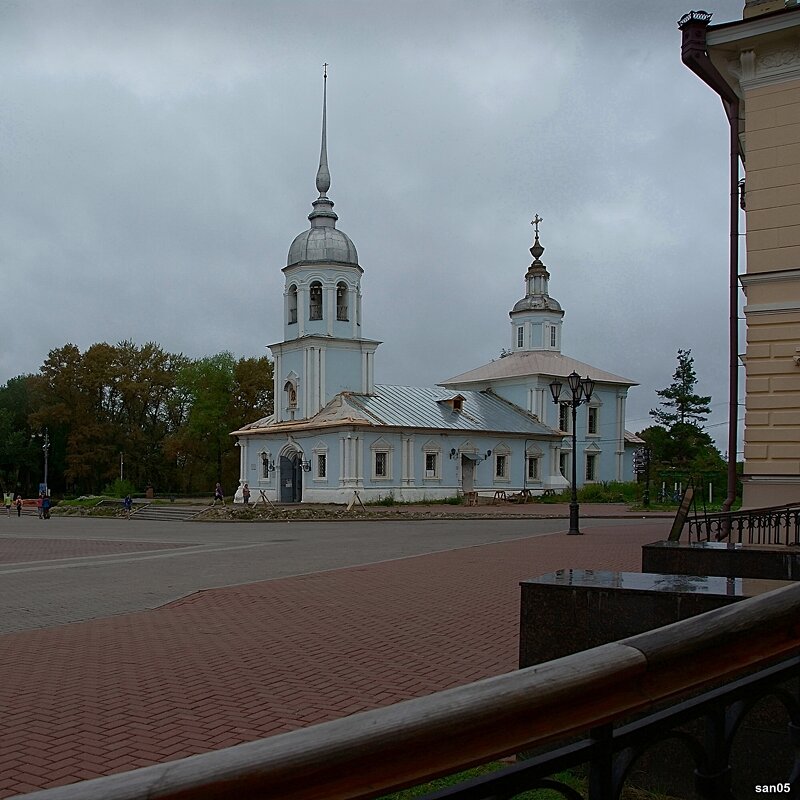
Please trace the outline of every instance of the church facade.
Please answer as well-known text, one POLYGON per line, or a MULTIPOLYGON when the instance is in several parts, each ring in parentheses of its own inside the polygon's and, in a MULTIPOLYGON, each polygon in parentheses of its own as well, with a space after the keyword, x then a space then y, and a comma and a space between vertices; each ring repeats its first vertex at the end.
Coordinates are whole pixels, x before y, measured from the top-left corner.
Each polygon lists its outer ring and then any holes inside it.
POLYGON ((374 384, 374 358, 380 342, 363 337, 361 323, 361 268, 353 241, 336 226, 338 218, 328 194, 330 186, 326 138, 326 100, 324 95, 321 151, 309 228, 293 239, 284 269, 283 340, 270 346, 274 359, 274 413, 233 432, 240 450, 240 483, 235 500, 242 503, 242 487, 247 483, 254 501, 262 496, 272 502, 346 503, 355 497, 376 501, 390 496, 400 501, 443 499, 467 492, 528 491, 534 494, 567 488, 572 458, 577 458, 578 483, 632 479, 632 452, 639 442, 624 430, 626 390, 635 383, 560 354, 562 309, 548 292, 549 273, 539 257, 544 253, 537 233, 531 253, 535 259, 525 276, 527 294, 511 310, 512 349, 497 360, 429 388, 374 384), (590 403, 577 409, 578 453, 572 453, 571 418, 564 403, 554 404, 548 385, 555 379, 563 381, 573 371, 596 382, 590 403))

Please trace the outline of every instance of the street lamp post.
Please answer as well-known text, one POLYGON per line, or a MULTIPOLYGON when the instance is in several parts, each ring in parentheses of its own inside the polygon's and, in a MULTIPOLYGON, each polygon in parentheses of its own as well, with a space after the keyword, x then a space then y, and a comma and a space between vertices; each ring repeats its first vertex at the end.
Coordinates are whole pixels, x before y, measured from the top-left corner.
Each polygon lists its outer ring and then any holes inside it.
MULTIPOLYGON (((577 427, 576 423, 577 415, 577 408, 582 404, 590 401, 594 388, 594 381, 587 377, 582 379, 574 370, 567 378, 567 383, 570 394, 563 402, 568 403, 571 407, 572 430, 571 489, 570 514, 570 523, 568 535, 582 535, 579 526, 579 507, 577 499, 577 427)), ((561 401, 562 382, 556 378, 549 385, 554 403, 558 405, 561 401)))
POLYGON ((48 428, 45 428, 43 433, 35 434, 30 438, 38 437, 43 439, 43 444, 42 448, 44 453, 44 479, 43 483, 45 496, 49 494, 48 489, 48 458, 50 443, 48 428))

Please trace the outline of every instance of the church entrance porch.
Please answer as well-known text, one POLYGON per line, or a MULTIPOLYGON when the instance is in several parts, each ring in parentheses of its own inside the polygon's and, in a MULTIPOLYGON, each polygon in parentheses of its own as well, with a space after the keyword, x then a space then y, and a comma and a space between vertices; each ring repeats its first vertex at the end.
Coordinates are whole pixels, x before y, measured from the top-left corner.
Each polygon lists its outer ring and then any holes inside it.
POLYGON ((302 476, 303 472, 299 452, 288 456, 284 455, 280 456, 279 491, 279 501, 283 503, 299 503, 302 499, 302 476))

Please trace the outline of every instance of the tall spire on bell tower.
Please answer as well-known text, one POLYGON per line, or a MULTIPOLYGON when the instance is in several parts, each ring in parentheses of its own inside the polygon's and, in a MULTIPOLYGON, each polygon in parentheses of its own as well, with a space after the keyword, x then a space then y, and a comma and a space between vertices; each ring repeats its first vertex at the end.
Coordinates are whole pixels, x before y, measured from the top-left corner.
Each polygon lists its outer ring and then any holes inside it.
POLYGON ((327 197, 327 193, 330 188, 331 181, 328 163, 327 144, 327 64, 325 62, 323 77, 323 104, 321 145, 319 165, 316 177, 316 188, 320 195, 312 204, 315 208, 308 217, 313 227, 334 227, 338 216, 333 210, 334 203, 327 197))
POLYGON ((322 130, 320 161, 316 179, 316 188, 320 193, 320 197, 324 197, 330 187, 330 174, 328 166, 327 149, 327 132, 326 117, 327 95, 327 63, 323 64, 324 69, 322 130))

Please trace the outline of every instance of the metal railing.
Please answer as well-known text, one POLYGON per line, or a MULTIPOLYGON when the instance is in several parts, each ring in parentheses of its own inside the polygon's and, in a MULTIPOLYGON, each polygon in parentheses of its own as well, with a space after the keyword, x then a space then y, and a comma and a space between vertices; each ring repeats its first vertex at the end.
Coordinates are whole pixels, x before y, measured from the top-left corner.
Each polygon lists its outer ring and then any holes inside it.
MULTIPOLYGON (((442 692, 246 744, 24 796, 28 800, 264 800, 366 800, 400 788, 589 731, 589 740, 530 762, 524 762, 494 776, 495 787, 462 787, 436 797, 509 798, 522 786, 545 786, 542 776, 589 758, 591 763, 590 798, 614 799, 631 763, 630 748, 638 741, 666 736, 673 724, 694 711, 719 715, 719 706, 740 697, 737 691, 753 692, 798 671, 800 648, 800 583, 642 634, 542 664, 442 692), (647 720, 616 728, 613 723, 672 699, 759 669, 763 671, 745 688, 732 685, 730 698, 704 696, 677 707, 671 720, 662 711, 647 720)), ((710 747, 691 745, 699 773, 698 785, 704 797, 726 798, 728 749, 713 741, 710 747)), ((796 732, 800 732, 800 713, 797 698, 785 700, 796 732)), ((558 789, 566 798, 580 796, 563 787, 558 789)), ((796 764, 794 782, 800 781, 800 767, 796 764)))
POLYGON ((800 546, 800 503, 780 506, 731 512, 723 512, 700 515, 689 519, 689 537, 701 541, 726 541, 737 543, 764 545, 785 545, 800 546))

